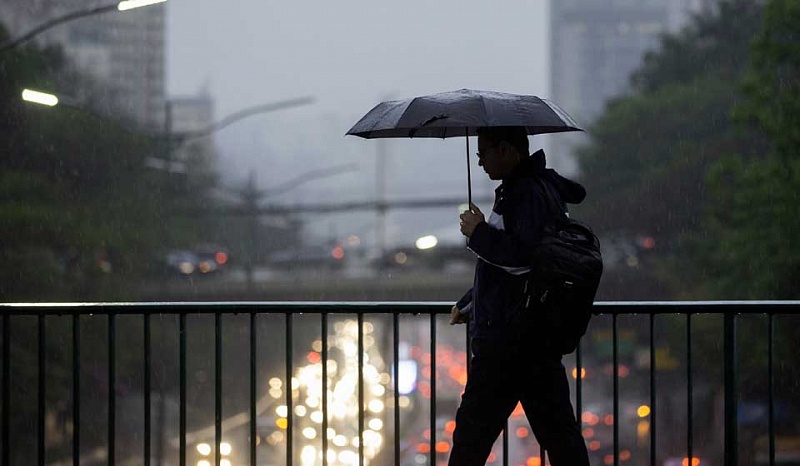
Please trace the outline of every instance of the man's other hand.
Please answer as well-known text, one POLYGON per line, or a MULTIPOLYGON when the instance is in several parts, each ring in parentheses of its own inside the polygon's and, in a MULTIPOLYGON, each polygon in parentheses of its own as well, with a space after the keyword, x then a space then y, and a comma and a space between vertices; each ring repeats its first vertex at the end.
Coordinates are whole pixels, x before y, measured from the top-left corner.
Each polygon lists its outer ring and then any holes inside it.
POLYGON ((471 314, 467 313, 468 314, 462 314, 457 306, 454 305, 451 309, 450 320, 450 325, 460 324, 464 324, 469 322, 471 314))

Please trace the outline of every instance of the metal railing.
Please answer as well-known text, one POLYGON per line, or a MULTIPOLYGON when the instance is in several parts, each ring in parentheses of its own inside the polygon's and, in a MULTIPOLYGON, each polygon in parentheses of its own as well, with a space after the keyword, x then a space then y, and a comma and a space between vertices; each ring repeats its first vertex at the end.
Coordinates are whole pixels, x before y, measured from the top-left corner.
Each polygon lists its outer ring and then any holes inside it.
MULTIPOLYGON (((248 317, 247 326, 249 407, 247 413, 248 461, 251 466, 262 464, 258 456, 259 355, 258 344, 266 335, 259 333, 258 316, 283 316, 284 373, 282 395, 286 410, 283 440, 286 465, 305 463, 308 458, 298 458, 295 439, 295 411, 292 382, 295 377, 295 320, 298 315, 318 317, 320 382, 321 448, 312 462, 326 466, 338 460, 327 455, 330 445, 330 375, 331 319, 354 314, 357 328, 357 440, 357 465, 369 463, 365 450, 371 448, 366 440, 365 357, 365 317, 380 317, 387 323, 383 333, 391 353, 391 388, 393 440, 387 441, 385 463, 402 463, 400 387, 400 317, 428 326, 430 369, 430 387, 427 447, 421 449, 426 464, 439 465, 442 449, 437 441, 437 397, 443 396, 437 385, 437 323, 444 323, 452 303, 298 302, 267 303, 255 302, 209 303, 2 304, 2 413, 0 436, 2 465, 11 465, 16 444, 11 441, 13 403, 11 383, 13 357, 21 353, 12 350, 12 327, 17 319, 36 320, 35 378, 36 406, 35 464, 48 465, 46 440, 48 373, 46 326, 49 319, 70 320, 71 436, 68 440, 72 465, 87 464, 80 434, 87 428, 81 421, 81 330, 85 320, 101 316, 107 320, 107 399, 106 442, 101 456, 106 464, 116 464, 118 413, 117 360, 127 349, 119 347, 118 319, 133 316, 142 320, 143 436, 142 464, 149 465, 154 461, 152 403, 153 342, 151 332, 153 316, 172 316, 177 319, 178 361, 178 464, 187 465, 187 318, 202 315, 213 316, 214 390, 213 461, 204 464, 227 465, 221 446, 223 431, 223 316, 236 315, 248 317)), ((737 321, 745 316, 760 316, 767 319, 767 424, 766 429, 768 465, 776 464, 774 357, 776 316, 800 316, 800 301, 731 302, 603 302, 595 304, 596 319, 609 319, 611 342, 613 447, 603 462, 617 466, 628 460, 620 451, 620 382, 621 378, 619 318, 633 315, 646 320, 646 337, 647 402, 649 465, 659 464, 657 416, 661 416, 657 379, 658 353, 656 338, 659 316, 682 317, 685 325, 685 369, 686 384, 684 464, 696 465, 693 393, 694 376, 693 323, 700 314, 714 316, 722 320, 723 438, 723 465, 739 465, 737 378, 738 364, 737 321)), ((573 365, 574 401, 577 419, 584 417, 584 363, 589 350, 585 341, 568 362, 573 365)), ((502 440, 502 464, 508 464, 509 428, 505 429, 502 440)), ((469 354, 467 336, 459 330, 460 344, 469 354)), ((547 464, 545 451, 539 451, 539 465, 547 464)))

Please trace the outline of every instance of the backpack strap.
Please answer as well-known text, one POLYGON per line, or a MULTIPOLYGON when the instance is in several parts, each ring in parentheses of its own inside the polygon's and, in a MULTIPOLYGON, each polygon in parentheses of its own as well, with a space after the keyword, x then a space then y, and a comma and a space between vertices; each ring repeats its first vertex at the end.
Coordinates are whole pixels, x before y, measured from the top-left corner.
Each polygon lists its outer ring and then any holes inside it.
POLYGON ((566 211, 558 201, 560 197, 551 183, 537 175, 536 180, 542 188, 549 212, 555 226, 558 227, 562 225, 568 221, 568 215, 566 211))

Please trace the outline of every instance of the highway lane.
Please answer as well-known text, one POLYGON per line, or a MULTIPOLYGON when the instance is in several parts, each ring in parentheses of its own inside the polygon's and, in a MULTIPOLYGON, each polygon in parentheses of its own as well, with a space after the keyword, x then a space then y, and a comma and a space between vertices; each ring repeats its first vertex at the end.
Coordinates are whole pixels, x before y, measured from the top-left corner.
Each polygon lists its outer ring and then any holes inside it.
POLYGON ((407 272, 385 272, 357 275, 333 272, 297 271, 290 273, 262 270, 256 274, 252 285, 240 279, 235 271, 228 272, 228 276, 186 278, 180 277, 145 282, 138 287, 138 299, 145 301, 363 301, 455 301, 471 286, 472 274, 467 271, 447 273, 433 271, 407 272))

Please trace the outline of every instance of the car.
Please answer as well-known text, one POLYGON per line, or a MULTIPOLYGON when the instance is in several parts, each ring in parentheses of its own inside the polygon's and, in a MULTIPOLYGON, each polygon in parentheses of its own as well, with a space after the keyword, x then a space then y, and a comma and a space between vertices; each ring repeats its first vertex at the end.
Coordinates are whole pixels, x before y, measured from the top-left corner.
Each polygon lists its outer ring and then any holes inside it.
POLYGON ((198 268, 199 272, 204 274, 213 273, 222 273, 226 268, 230 260, 230 256, 226 248, 212 245, 202 245, 194 249, 194 252, 198 260, 198 268))
POLYGON ((267 259, 268 264, 274 267, 290 270, 301 269, 334 270, 339 270, 345 265, 345 252, 343 247, 337 244, 330 246, 310 246, 299 249, 292 249, 276 251, 269 255, 267 259))
POLYGON ((168 274, 174 274, 176 273, 180 276, 195 276, 215 274, 223 272, 229 260, 229 256, 227 252, 224 248, 214 247, 200 247, 196 249, 186 249, 172 250, 166 253, 164 260, 168 274))
POLYGON ((190 251, 186 250, 174 250, 167 253, 165 257, 165 263, 168 273, 176 273, 182 276, 188 276, 193 274, 196 272, 199 261, 197 255, 190 251))

